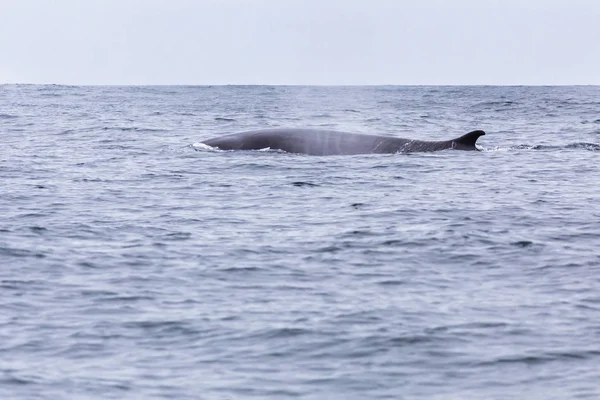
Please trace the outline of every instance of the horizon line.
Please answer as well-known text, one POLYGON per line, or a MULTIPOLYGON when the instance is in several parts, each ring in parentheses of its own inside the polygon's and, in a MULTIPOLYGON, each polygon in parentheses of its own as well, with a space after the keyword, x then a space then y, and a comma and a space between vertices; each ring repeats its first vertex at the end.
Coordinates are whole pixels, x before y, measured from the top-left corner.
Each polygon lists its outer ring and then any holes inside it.
POLYGON ((171 87, 175 86, 186 87, 206 87, 247 86, 263 86, 286 87, 367 87, 388 86, 419 87, 563 87, 586 86, 600 86, 600 83, 546 84, 521 84, 517 83, 505 84, 484 84, 480 83, 466 84, 433 84, 415 83, 411 84, 405 83, 354 84, 296 84, 292 83, 288 84, 276 83, 201 83, 169 83, 147 84, 133 83, 129 84, 115 83, 94 84, 84 83, 40 83, 18 82, 2 82, 0 85, 45 86, 70 86, 93 87, 147 87, 151 86, 156 87, 171 87))

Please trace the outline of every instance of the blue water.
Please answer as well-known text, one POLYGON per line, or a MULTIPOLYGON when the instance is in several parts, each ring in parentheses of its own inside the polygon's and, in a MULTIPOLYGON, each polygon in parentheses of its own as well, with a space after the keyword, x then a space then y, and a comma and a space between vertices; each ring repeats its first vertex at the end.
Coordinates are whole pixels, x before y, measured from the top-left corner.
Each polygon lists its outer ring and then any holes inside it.
POLYGON ((1 85, 0 94, 0 399, 599 399, 600 390, 600 87, 96 87, 1 85), (445 151, 434 153, 318 157, 271 151, 228 152, 202 148, 200 140, 249 128, 276 127, 317 127, 429 140, 446 140, 480 128, 488 133, 477 142, 481 152, 445 151))

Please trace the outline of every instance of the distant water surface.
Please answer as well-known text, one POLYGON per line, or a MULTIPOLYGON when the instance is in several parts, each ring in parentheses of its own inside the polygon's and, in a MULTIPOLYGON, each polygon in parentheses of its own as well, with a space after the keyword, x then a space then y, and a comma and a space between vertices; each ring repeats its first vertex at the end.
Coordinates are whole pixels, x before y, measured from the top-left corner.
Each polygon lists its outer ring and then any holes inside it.
POLYGON ((0 399, 540 399, 599 399, 600 390, 600 87, 270 87, 266 86, 188 87, 84 87, 41 85, 0 85, 0 399), (444 151, 436 153, 317 157, 272 151, 227 152, 203 148, 197 143, 212 136, 263 127, 312 127, 431 140, 447 140, 479 128, 488 133, 477 142, 481 152, 444 151))

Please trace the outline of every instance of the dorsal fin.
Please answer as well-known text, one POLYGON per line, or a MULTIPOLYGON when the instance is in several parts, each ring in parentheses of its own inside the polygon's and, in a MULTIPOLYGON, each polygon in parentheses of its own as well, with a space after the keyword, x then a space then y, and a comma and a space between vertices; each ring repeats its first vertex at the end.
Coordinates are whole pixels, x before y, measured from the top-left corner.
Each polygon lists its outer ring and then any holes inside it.
POLYGON ((457 146, 470 148, 474 148, 475 144, 479 137, 485 135, 485 132, 482 130, 476 130, 471 132, 470 132, 458 138, 453 140, 453 141, 457 146))

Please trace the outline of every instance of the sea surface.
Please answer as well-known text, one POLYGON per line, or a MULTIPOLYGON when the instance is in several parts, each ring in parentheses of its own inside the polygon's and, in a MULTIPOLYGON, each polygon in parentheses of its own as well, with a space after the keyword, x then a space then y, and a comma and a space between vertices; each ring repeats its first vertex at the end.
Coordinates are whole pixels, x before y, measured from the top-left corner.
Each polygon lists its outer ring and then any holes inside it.
POLYGON ((0 399, 408 399, 540 399, 600 399, 600 87, 415 87, 393 86, 349 87, 227 86, 94 87, 48 85, 0 85, 0 399), (447 151, 429 153, 317 157, 273 151, 220 151, 202 146, 199 141, 226 133, 266 127, 314 127, 427 140, 447 140, 479 128, 487 132, 478 142, 479 152, 447 151))

